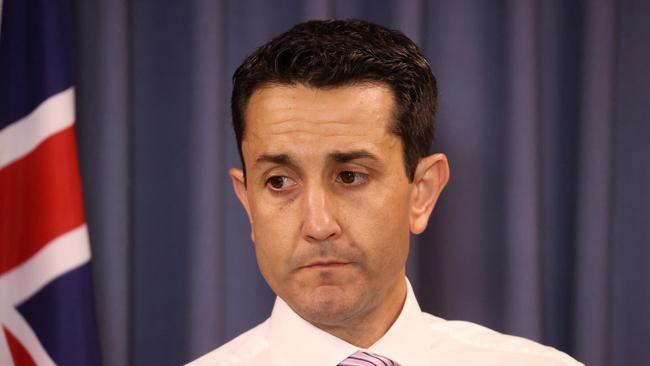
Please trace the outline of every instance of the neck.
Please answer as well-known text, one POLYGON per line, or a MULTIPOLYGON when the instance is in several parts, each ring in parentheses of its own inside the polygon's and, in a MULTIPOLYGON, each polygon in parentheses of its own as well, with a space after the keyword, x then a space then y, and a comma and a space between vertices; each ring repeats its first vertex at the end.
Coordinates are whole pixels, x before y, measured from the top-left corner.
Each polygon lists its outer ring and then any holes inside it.
POLYGON ((317 327, 349 343, 361 348, 368 348, 376 342, 385 334, 395 321, 401 312, 406 298, 406 286, 404 278, 402 276, 388 292, 376 307, 363 316, 359 317, 349 324, 342 326, 331 326, 319 324, 313 324, 317 327))

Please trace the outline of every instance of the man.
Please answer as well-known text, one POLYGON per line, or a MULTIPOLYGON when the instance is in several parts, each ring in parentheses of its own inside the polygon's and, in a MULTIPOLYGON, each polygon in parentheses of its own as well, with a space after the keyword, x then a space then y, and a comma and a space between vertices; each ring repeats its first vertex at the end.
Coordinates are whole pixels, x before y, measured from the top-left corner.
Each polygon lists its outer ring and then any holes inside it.
POLYGON ((248 213, 258 265, 264 278, 278 296, 271 317, 263 323, 192 363, 192 365, 495 365, 575 365, 580 364, 559 351, 520 338, 503 335, 468 322, 447 321, 422 312, 405 275, 410 233, 418 234, 425 230, 432 210, 450 175, 445 154, 428 154, 433 140, 437 92, 435 78, 417 46, 401 33, 368 23, 356 21, 312 21, 300 24, 253 52, 235 72, 232 99, 233 122, 243 167, 230 170, 235 192, 248 213))

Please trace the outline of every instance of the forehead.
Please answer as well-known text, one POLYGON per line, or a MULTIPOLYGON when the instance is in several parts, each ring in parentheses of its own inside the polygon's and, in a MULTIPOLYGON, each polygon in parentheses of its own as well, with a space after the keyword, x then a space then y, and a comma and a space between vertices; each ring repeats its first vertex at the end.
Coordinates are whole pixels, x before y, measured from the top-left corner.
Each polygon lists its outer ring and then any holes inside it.
POLYGON ((386 85, 365 83, 331 88, 318 88, 302 85, 268 85, 256 90, 250 98, 246 111, 246 131, 243 142, 244 155, 257 152, 270 153, 285 153, 292 150, 304 153, 326 150, 365 149, 375 150, 389 147, 400 140, 390 132, 390 127, 394 122, 395 103, 392 91, 386 85))

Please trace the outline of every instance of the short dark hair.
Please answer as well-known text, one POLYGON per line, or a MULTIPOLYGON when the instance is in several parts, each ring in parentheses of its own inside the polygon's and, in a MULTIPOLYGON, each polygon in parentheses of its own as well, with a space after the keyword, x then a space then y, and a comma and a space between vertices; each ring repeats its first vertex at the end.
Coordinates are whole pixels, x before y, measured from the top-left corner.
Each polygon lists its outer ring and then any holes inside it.
POLYGON ((395 122, 389 129, 402 139, 405 170, 410 181, 414 179, 415 170, 420 159, 428 155, 434 136, 434 120, 437 103, 437 91, 436 80, 426 59, 417 45, 401 32, 360 20, 314 20, 298 24, 259 48, 249 55, 234 73, 231 105, 233 124, 240 156, 244 170, 245 166, 242 151, 242 143, 245 132, 245 110, 251 96, 256 89, 269 84, 300 84, 320 88, 336 87, 361 82, 376 82, 388 86, 393 92, 396 107, 395 122))

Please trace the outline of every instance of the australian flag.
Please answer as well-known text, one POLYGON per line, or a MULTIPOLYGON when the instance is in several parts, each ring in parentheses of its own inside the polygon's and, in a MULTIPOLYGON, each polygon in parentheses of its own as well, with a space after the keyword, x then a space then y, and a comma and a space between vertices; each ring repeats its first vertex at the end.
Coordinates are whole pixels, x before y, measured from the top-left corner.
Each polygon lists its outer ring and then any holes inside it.
POLYGON ((90 267, 90 250, 82 203, 82 195, 75 139, 74 91, 72 61, 71 4, 66 0, 0 0, 0 365, 99 365, 100 357, 90 267))

